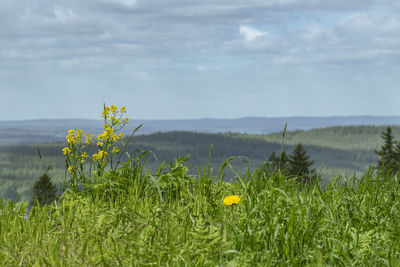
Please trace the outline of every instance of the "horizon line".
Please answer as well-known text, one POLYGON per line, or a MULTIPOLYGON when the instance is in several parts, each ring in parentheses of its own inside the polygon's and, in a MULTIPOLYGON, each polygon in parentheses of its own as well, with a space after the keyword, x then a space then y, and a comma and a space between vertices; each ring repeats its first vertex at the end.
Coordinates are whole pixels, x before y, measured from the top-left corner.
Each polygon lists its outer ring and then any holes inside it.
MULTIPOLYGON (((317 116, 297 115, 292 116, 278 116, 274 117, 254 116, 248 116, 232 118, 214 118, 210 117, 190 118, 182 118, 160 119, 132 119, 129 121, 183 121, 204 120, 229 120, 252 119, 274 119, 297 118, 340 118, 363 117, 390 118, 399 117, 400 119, 400 115, 335 115, 317 116)), ((34 119, 20 119, 4 120, 0 120, 0 122, 20 122, 35 121, 39 121, 74 120, 104 121, 101 119, 78 118, 38 118, 34 119)))

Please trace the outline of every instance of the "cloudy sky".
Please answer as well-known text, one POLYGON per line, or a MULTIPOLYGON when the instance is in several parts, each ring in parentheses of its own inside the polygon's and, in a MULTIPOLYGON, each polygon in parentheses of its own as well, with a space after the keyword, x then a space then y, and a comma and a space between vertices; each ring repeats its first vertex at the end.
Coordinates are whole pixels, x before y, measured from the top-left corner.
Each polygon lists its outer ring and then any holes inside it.
POLYGON ((249 116, 271 117, 282 116, 381 115, 400 115, 400 2, 396 0, 201 0, 194 1, 182 0, 0 0, 0 120, 12 120, 46 118, 98 118, 103 103, 127 106, 129 118, 141 119, 234 118, 249 116))

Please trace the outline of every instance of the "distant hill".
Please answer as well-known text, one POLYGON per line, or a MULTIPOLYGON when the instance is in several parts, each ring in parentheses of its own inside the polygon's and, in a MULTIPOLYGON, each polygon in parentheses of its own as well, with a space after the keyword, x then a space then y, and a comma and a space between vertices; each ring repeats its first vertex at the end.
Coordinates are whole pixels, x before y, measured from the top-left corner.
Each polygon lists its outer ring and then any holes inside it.
MULTIPOLYGON (((183 120, 133 120, 127 130, 127 132, 131 132, 138 124, 144 124, 138 133, 141 134, 148 134, 158 132, 181 131, 190 131, 208 133, 221 133, 232 132, 254 134, 267 134, 282 131, 286 122, 288 126, 288 131, 305 130, 335 126, 364 125, 400 125, 400 116, 339 116, 335 117, 298 117, 264 118, 252 117, 233 119, 205 119, 183 120)), ((99 120, 77 119, 58 119, 50 120, 45 120, 5 121, 0 121, 0 145, 17 144, 32 144, 44 142, 63 141, 67 130, 73 128, 79 128, 92 133, 101 133, 103 126, 103 121, 99 120)))
MULTIPOLYGON (((266 135, 255 134, 226 133, 222 134, 173 131, 171 132, 159 132, 147 135, 134 136, 131 145, 127 146, 127 151, 134 153, 138 150, 152 151, 147 160, 148 166, 152 168, 158 167, 161 161, 170 162, 180 156, 191 155, 188 163, 192 166, 191 170, 196 172, 196 166, 201 168, 207 165, 210 147, 213 144, 213 149, 211 165, 216 175, 223 161, 232 156, 245 156, 250 160, 249 165, 245 162, 236 159, 232 164, 236 170, 246 171, 248 166, 253 169, 267 159, 273 151, 278 154, 281 150, 282 133, 274 133, 266 135)), ((288 132, 286 136, 284 150, 290 154, 297 143, 302 142, 314 163, 314 167, 321 171, 322 176, 327 179, 336 176, 332 173, 351 174, 365 172, 370 164, 376 164, 378 157, 373 151, 383 143, 379 136, 386 126, 339 126, 304 131, 296 131, 288 132)), ((4 140, 25 141, 42 143, 37 145, 9 145, 0 147, 0 196, 13 196, 22 193, 23 200, 29 200, 31 196, 33 183, 51 165, 50 175, 59 183, 63 181, 65 173, 65 160, 61 150, 65 143, 64 137, 58 137, 62 142, 49 142, 54 141, 49 133, 42 129, 22 130, 15 129, 11 130, 3 129, 3 134, 8 134, 9 139, 4 140), (42 159, 38 155, 39 147, 42 159)), ((392 130, 397 141, 400 136, 400 126, 394 126, 392 130)), ((227 171, 226 179, 234 178, 234 174, 227 171)))
MULTIPOLYGON (((351 150, 355 150, 359 149, 363 150, 372 151, 378 149, 383 143, 383 142, 380 136, 387 126, 371 126, 365 125, 363 126, 339 126, 315 129, 313 129, 306 131, 299 130, 295 131, 287 132, 285 138, 285 143, 289 145, 293 145, 300 143, 307 145, 329 147, 334 149, 351 150)), ((274 133, 266 135, 239 135, 243 137, 260 139, 269 142, 282 142, 282 132, 278 133, 274 133)), ((396 140, 400 140, 400 126, 392 126, 392 132, 396 140)))

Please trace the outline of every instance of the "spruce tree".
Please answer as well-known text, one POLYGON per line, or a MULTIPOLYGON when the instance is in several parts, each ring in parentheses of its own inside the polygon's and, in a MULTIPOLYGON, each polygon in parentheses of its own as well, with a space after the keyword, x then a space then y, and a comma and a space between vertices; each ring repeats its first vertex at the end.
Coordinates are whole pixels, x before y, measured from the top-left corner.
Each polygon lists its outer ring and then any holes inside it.
POLYGON ((381 137, 385 143, 381 146, 380 150, 375 151, 375 152, 379 157, 378 164, 378 168, 385 171, 396 172, 399 168, 398 157, 400 153, 400 145, 398 145, 393 136, 391 127, 387 127, 386 131, 381 133, 381 137))
POLYGON ((295 176, 297 181, 302 184, 306 183, 310 181, 314 178, 315 174, 315 170, 311 168, 313 161, 310 161, 310 156, 309 156, 301 143, 299 143, 294 150, 292 155, 289 156, 289 166, 288 168, 289 174, 295 176))
POLYGON ((397 141, 395 146, 394 149, 394 158, 395 172, 400 171, 400 142, 397 141))
POLYGON ((282 151, 280 157, 276 156, 275 152, 272 152, 271 155, 268 160, 271 164, 271 169, 275 169, 286 170, 288 166, 289 157, 287 155, 284 151, 282 151))
POLYGON ((36 198, 40 206, 41 205, 49 204, 52 202, 56 199, 56 187, 51 181, 51 180, 50 176, 46 173, 44 173, 36 182, 34 186, 34 199, 36 198))

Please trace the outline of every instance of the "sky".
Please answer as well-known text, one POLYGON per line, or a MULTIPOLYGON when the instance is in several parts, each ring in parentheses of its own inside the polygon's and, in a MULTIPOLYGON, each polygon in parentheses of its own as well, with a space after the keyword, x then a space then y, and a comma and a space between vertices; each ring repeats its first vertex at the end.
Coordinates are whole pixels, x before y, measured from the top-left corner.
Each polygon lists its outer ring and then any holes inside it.
POLYGON ((304 116, 391 115, 400 115, 400 2, 396 0, 201 0, 194 1, 180 0, 0 0, 0 120, 75 118, 99 119, 103 104, 126 106, 130 119, 176 119, 304 116))

